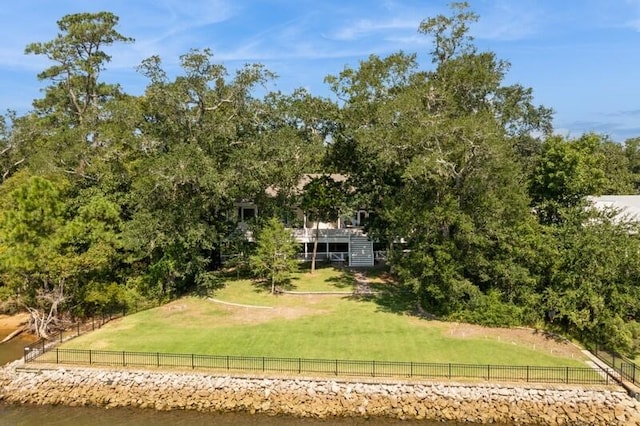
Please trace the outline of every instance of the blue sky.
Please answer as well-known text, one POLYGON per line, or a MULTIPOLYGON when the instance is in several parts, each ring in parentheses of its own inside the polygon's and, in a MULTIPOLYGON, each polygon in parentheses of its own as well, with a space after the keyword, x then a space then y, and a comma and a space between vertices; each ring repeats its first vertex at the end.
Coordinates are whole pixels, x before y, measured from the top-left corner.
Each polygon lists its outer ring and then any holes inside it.
MULTIPOLYGON (((102 79, 119 83, 131 94, 142 94, 147 81, 134 70, 143 59, 156 54, 160 56, 166 70, 175 70, 180 56, 193 48, 211 48, 215 59, 232 70, 245 63, 260 62, 280 76, 272 88, 286 92, 303 86, 316 95, 330 96, 323 79, 327 74, 338 74, 345 65, 355 66, 372 53, 383 56, 400 50, 417 53, 422 67, 429 68, 430 39, 416 32, 422 19, 441 13, 448 14, 448 0, 67 0, 22 0, 3 3, 0 14, 0 111, 11 109, 23 113, 29 110, 32 100, 41 96, 39 91, 46 83, 37 81, 36 75, 49 65, 44 58, 23 54, 27 43, 52 40, 58 31, 56 21, 65 14, 106 10, 120 17, 119 32, 136 39, 136 43, 111 47, 108 52, 114 57, 102 79)), ((518 83, 534 89, 535 101, 555 110, 554 126, 558 133, 572 137, 591 131, 606 134, 617 142, 640 135, 640 0, 470 0, 471 7, 481 19, 471 30, 479 49, 493 51, 512 65, 505 83, 518 83)))

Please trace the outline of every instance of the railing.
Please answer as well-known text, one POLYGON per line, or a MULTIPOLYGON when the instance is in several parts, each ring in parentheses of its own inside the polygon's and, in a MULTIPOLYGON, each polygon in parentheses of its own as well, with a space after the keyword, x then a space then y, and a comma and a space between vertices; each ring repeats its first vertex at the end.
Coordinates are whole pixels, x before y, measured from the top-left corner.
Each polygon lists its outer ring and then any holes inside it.
POLYGON ((593 345, 592 353, 598 358, 614 370, 624 379, 636 385, 640 380, 640 367, 636 365, 633 361, 615 351, 605 349, 597 344, 593 345))
POLYGON ((532 366, 488 365, 379 361, 342 360, 233 356, 113 351, 54 348, 50 350, 36 348, 25 353, 25 362, 42 363, 146 367, 164 367, 198 369, 209 369, 246 372, 306 373, 339 376, 425 378, 436 379, 467 379, 489 381, 523 382, 606 385, 611 383, 610 372, 586 367, 554 367, 532 366))
MULTIPOLYGON (((316 260, 322 261, 339 262, 344 262, 348 261, 349 253, 347 252, 337 252, 331 251, 327 253, 326 251, 316 253, 316 260)), ((296 255, 297 260, 310 261, 313 256, 312 252, 305 253, 301 252, 296 255)))
MULTIPOLYGON (((345 238, 351 235, 363 235, 363 231, 362 228, 357 228, 321 228, 319 231, 319 238, 345 238)), ((316 228, 292 228, 290 229, 295 239, 314 239, 316 235, 316 228)))
POLYGON ((378 261, 386 261, 388 255, 387 250, 377 250, 375 251, 374 252, 374 259, 378 261))

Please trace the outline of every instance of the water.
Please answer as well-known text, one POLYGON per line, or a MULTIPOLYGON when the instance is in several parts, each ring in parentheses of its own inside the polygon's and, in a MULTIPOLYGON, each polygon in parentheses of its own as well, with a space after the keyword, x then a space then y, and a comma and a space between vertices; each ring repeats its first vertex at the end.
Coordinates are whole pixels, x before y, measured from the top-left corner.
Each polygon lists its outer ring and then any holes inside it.
MULTIPOLYGON (((20 358, 23 354, 23 348, 36 340, 35 337, 24 334, 18 336, 7 342, 0 344, 0 366, 20 358)), ((0 329, 0 341, 13 330, 8 331, 0 329)))
POLYGON ((29 426, 33 425, 62 426, 81 426, 85 425, 98 426, 126 425, 136 426, 143 425, 166 426, 190 426, 207 425, 226 426, 249 425, 272 426, 325 426, 329 425, 344 426, 362 425, 373 426, 434 426, 439 425, 456 426, 460 423, 447 423, 424 421, 405 421, 381 418, 366 419, 360 418, 346 418, 312 419, 240 413, 202 413, 187 411, 176 411, 162 412, 146 409, 120 408, 110 409, 83 407, 10 405, 0 405, 0 425, 7 426, 29 426))

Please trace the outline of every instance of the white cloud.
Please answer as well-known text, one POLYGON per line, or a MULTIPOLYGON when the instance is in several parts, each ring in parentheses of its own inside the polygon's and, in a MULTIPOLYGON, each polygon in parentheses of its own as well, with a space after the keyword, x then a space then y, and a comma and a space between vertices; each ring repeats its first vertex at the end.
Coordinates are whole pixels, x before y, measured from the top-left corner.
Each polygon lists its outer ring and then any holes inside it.
POLYGON ((627 23, 625 26, 634 30, 638 32, 640 32, 640 18, 627 22, 627 23))
POLYGON ((394 18, 384 21, 379 21, 368 19, 363 19, 359 20, 354 24, 346 26, 326 35, 329 39, 345 41, 357 39, 377 32, 393 30, 417 30, 420 23, 421 19, 394 18))
POLYGON ((494 1, 487 9, 482 11, 478 22, 472 25, 472 34, 479 39, 492 40, 510 41, 523 39, 537 33, 545 20, 544 15, 540 5, 534 2, 530 2, 494 1))

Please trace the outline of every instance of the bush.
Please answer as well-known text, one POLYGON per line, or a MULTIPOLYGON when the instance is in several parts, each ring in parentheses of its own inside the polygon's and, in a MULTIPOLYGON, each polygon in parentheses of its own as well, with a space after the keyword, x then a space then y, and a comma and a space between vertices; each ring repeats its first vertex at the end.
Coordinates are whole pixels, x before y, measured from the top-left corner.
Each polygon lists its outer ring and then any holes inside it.
POLYGON ((487 294, 481 294, 477 296, 467 305, 468 307, 449 316, 449 319, 492 327, 508 327, 517 326, 522 324, 522 308, 516 306, 502 301, 498 291, 491 291, 487 294))

